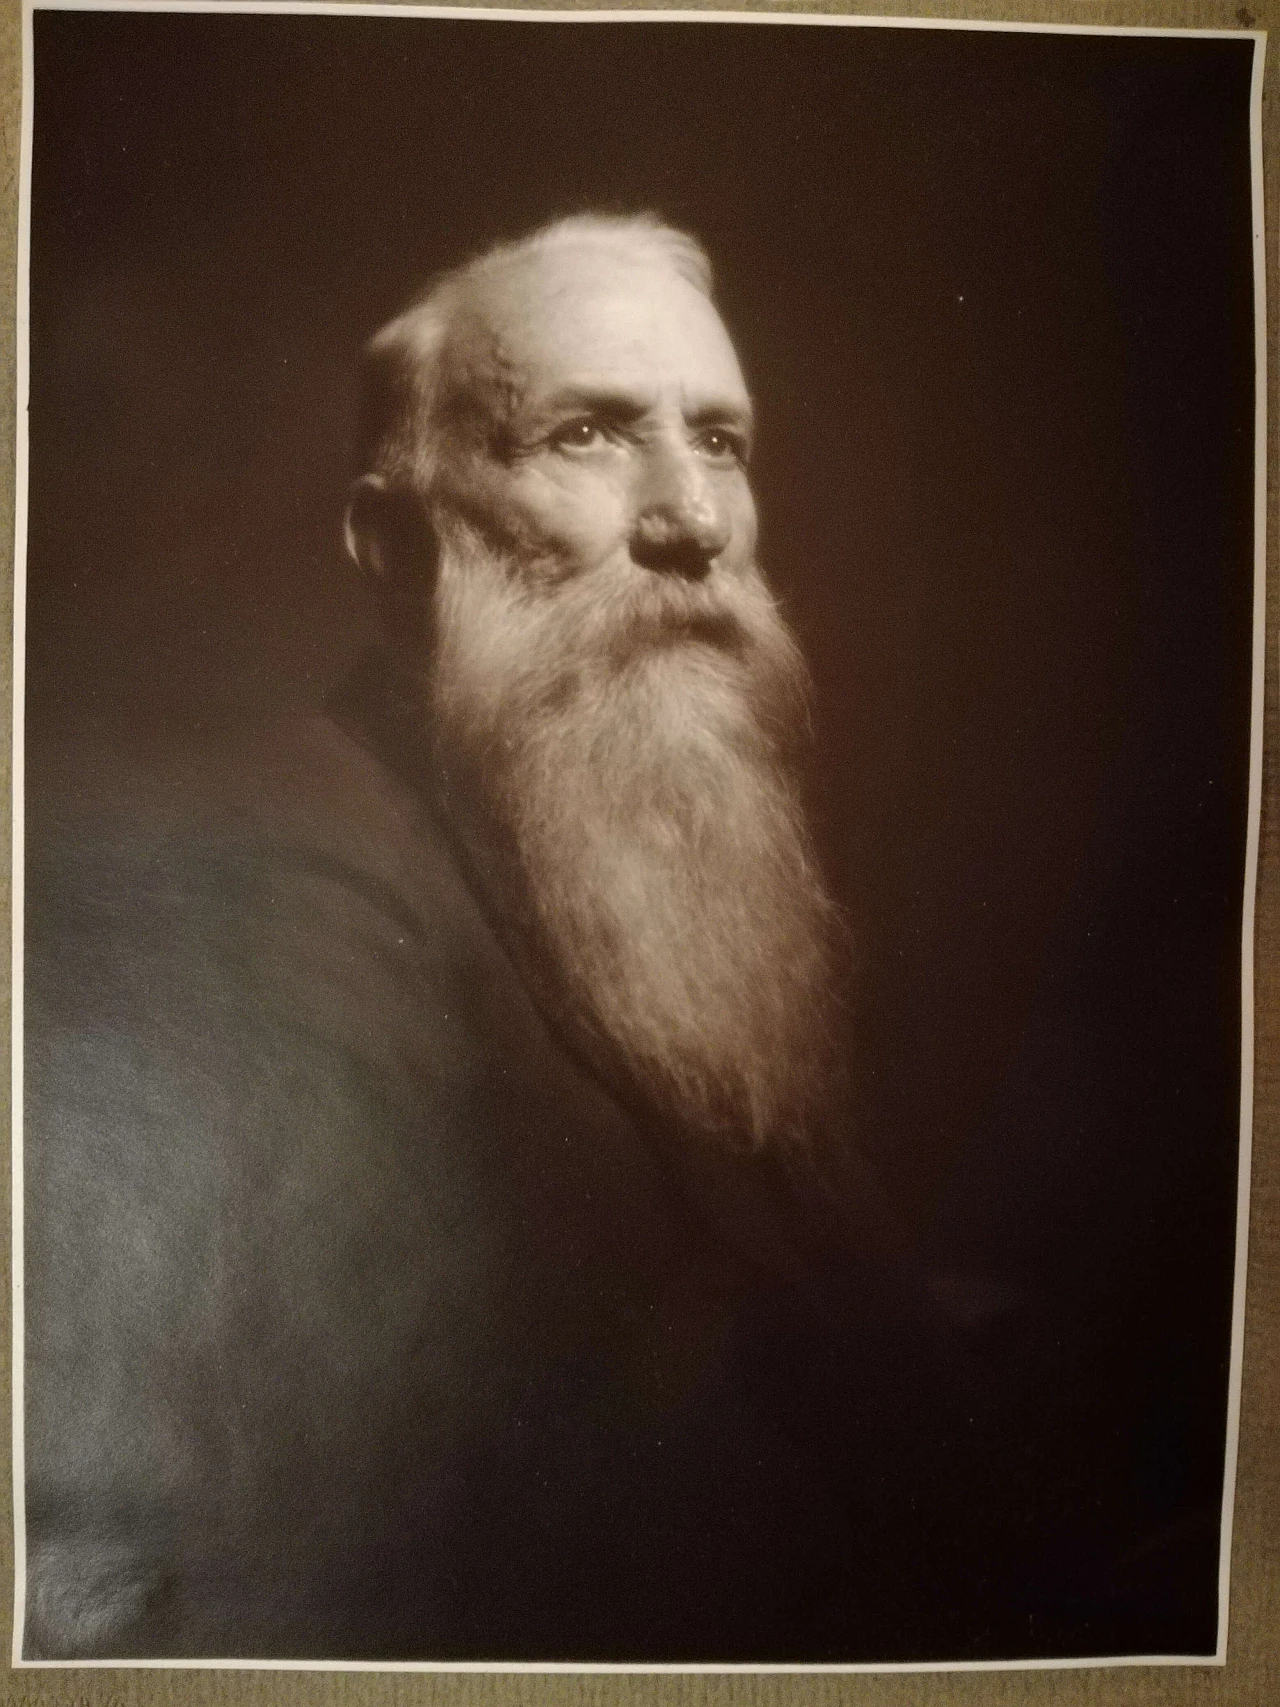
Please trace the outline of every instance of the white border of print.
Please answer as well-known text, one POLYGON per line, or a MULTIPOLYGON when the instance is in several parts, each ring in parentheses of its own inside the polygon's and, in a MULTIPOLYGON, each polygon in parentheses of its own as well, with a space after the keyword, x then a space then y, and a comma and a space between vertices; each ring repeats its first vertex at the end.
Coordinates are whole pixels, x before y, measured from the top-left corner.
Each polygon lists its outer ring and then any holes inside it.
POLYGON ((1266 31, 1016 23, 922 18, 717 11, 611 11, 330 3, 326 0, 40 0, 39 11, 142 11, 489 19, 534 23, 729 23, 784 26, 1006 31, 1035 33, 1252 39, 1254 51, 1250 106, 1255 342, 1254 582, 1249 796, 1241 945, 1242 1026, 1238 1190, 1226 1449, 1220 1546, 1217 1647, 1213 1656, 1149 1654, 1090 1658, 859 1664, 610 1664, 424 1661, 375 1663, 332 1660, 165 1659, 34 1661, 22 1659, 26 1579, 23 1417, 23 1211, 22 1160, 23 1018, 24 728, 29 369, 29 270, 33 84, 32 35, 33 0, 23 0, 23 66, 17 274, 16 447, 13 670, 12 1035, 12 1448, 15 1608, 11 1662, 20 1669, 112 1668, 475 1673, 911 1673, 1054 1670, 1128 1666, 1223 1666, 1226 1662, 1232 1529, 1239 1442, 1254 1090, 1254 934, 1261 812, 1265 651, 1267 386, 1266 271, 1261 114, 1266 31))

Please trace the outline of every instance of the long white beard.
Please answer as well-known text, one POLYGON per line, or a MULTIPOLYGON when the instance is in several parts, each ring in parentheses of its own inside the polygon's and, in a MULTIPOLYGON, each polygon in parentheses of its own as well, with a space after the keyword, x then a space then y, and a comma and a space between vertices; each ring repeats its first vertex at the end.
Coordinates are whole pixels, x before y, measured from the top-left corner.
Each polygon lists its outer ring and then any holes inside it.
POLYGON ((682 1128, 742 1148, 803 1152, 814 1136, 829 1085, 834 1025, 836 917, 812 858, 792 763, 797 738, 807 727, 808 678, 803 660, 760 576, 713 573, 698 583, 636 567, 622 580, 616 568, 559 581, 507 560, 451 515, 440 519, 432 701, 444 802, 538 1001, 615 1084, 682 1128))

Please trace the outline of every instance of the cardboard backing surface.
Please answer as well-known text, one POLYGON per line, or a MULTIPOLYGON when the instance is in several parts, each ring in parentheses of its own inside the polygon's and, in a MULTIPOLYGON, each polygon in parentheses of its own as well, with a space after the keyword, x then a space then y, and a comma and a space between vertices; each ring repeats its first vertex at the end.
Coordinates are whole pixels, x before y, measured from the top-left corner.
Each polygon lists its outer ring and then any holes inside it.
MULTIPOLYGON (((1280 0, 1179 0, 1006 0, 1000 5, 923 4, 763 6, 740 0, 735 9, 998 20, 1019 23, 1271 30, 1263 107, 1268 280, 1269 412, 1265 751, 1257 912, 1253 1169, 1242 1415, 1233 1545, 1228 1659, 1226 1666, 1134 1667, 885 1675, 601 1675, 353 1673, 113 1668, 8 1671, 0 1687, 0 1707, 55 1703, 102 1707, 186 1703, 443 1704, 459 1707, 607 1707, 640 1700, 704 1707, 763 1707, 800 1702, 816 1707, 847 1703, 1014 1707, 1023 1703, 1061 1707, 1189 1707, 1198 1703, 1254 1707, 1280 1701, 1280 822, 1276 801, 1277 620, 1280 615, 1276 457, 1280 358, 1275 347, 1280 285, 1277 275, 1277 130, 1271 121, 1280 66, 1280 0)), ((8 788, 12 655, 15 349, 22 20, 18 0, 0 0, 0 97, 3 101, 0 291, 4 304, 0 399, 0 508, 3 512, 3 740, 0 753, 8 788)), ((12 1601, 11 1486, 3 1481, 5 1654, 12 1601)), ((8 1358, 2 1375, 6 1415, 9 1402, 8 1358)), ((9 829, 6 821, 4 867, 7 894, 9 829)), ((9 1330, 7 1288, 4 1293, 5 1344, 9 1330)), ((7 1259, 10 1222, 1 1220, 7 1259)))

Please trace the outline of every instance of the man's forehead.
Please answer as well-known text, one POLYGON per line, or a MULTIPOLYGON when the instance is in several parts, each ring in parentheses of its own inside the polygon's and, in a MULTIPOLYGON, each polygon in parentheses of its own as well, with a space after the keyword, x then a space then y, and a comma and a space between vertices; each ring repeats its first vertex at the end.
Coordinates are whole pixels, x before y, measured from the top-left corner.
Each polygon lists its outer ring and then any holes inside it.
POLYGON ((540 399, 559 390, 601 384, 663 390, 674 387, 700 398, 746 407, 747 395, 736 353, 718 312, 704 293, 659 257, 635 256, 583 243, 515 257, 476 281, 465 318, 471 322, 467 341, 486 346, 474 378, 498 380, 510 403, 540 399))

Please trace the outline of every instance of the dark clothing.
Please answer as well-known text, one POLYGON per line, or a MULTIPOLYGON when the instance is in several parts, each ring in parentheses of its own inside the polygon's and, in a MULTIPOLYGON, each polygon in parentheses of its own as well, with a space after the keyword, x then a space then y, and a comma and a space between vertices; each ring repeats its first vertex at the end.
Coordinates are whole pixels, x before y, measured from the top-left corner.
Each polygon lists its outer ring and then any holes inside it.
POLYGON ((999 1640, 976 1607, 1012 1604, 997 1575, 974 1434, 973 1380, 911 1290, 833 1247, 762 1163, 692 1181, 675 1134, 656 1140, 575 1061, 542 1019, 477 904, 413 775, 414 760, 373 717, 354 733, 325 718, 280 729, 270 743, 171 768, 143 794, 104 782, 97 810, 51 811, 29 823, 26 1030, 27 1657, 150 1656, 733 1661, 948 1658, 999 1640), (949 1521, 960 1488, 968 1522, 949 1521))
POLYGON ((861 1574, 846 1558, 881 1546, 885 1378, 908 1411, 899 1304, 816 1258, 802 1281, 756 1249, 750 1219, 684 1187, 673 1164, 550 1034, 487 924, 423 798, 360 739, 319 718, 278 732, 271 746, 168 772, 164 806, 128 798, 30 827, 26 1033, 28 1654, 619 1659, 813 1658, 859 1636, 860 1612, 828 1604, 861 1574))

